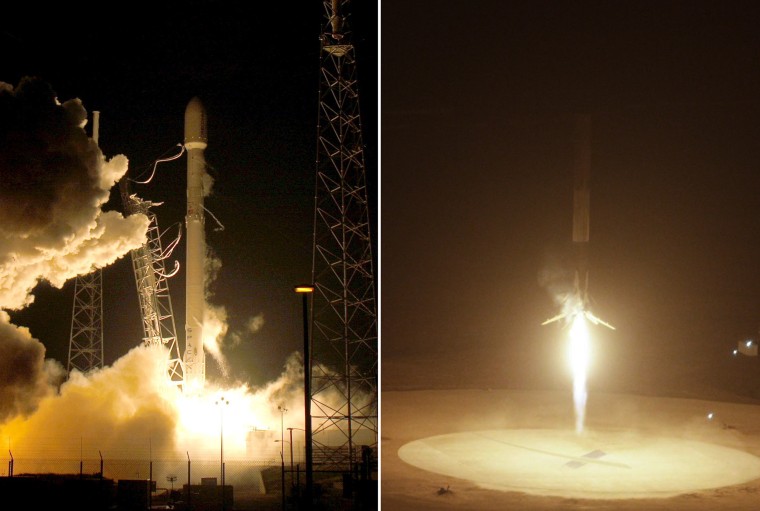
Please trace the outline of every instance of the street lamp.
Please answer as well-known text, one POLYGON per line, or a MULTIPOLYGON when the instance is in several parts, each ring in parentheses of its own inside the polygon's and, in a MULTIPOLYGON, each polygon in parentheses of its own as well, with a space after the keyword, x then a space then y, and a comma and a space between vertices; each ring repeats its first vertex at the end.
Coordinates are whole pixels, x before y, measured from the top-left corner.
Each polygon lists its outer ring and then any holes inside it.
POLYGON ((280 441, 281 445, 281 480, 282 502, 282 508, 284 511, 286 505, 285 488, 285 475, 284 452, 284 415, 287 411, 287 409, 280 405, 278 409, 281 413, 281 437, 280 441))
POLYGON ((308 295, 313 293, 315 289, 313 285, 299 285, 294 288, 295 292, 302 294, 303 312, 303 324, 304 346, 303 352, 304 378, 304 418, 305 430, 306 484, 304 498, 307 508, 310 508, 312 501, 312 433, 311 410, 311 388, 310 384, 311 374, 311 358, 309 338, 308 295))
MULTIPOLYGON (((292 443, 286 440, 275 440, 276 444, 278 442, 290 443, 291 461, 291 477, 290 475, 291 483, 291 487, 293 486, 293 482, 292 459, 292 443)), ((282 478, 283 477, 282 481, 284 486, 285 477, 284 462, 282 451, 281 449, 282 474, 282 478)))
POLYGON ((229 405, 229 401, 222 396, 214 403, 220 406, 220 464, 221 486, 222 509, 224 510, 225 508, 224 492, 225 488, 225 476, 223 450, 223 416, 224 406, 229 405))
POLYGON ((173 501, 174 496, 173 487, 173 483, 177 480, 177 476, 173 474, 171 474, 166 476, 166 480, 170 482, 171 486, 170 496, 169 501, 173 501))
MULTIPOLYGON (((293 430, 306 431, 301 428, 292 427, 288 428, 290 436, 290 458, 291 482, 291 486, 294 486, 293 481, 294 466, 293 445, 293 430)), ((299 480, 299 487, 300 485, 300 478, 299 480)))

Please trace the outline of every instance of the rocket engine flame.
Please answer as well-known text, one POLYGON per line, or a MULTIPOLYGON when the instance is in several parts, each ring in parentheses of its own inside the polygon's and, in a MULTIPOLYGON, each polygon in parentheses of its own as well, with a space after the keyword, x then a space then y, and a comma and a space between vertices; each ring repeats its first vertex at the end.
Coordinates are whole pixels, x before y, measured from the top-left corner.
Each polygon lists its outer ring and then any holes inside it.
POLYGON ((576 273, 574 292, 565 294, 562 299, 562 312, 542 323, 544 325, 564 319, 566 324, 570 325, 568 348, 568 358, 573 374, 573 397, 575 414, 576 430, 578 434, 583 433, 587 395, 586 384, 591 355, 589 324, 601 325, 615 331, 615 327, 594 315, 587 307, 588 300, 587 294, 579 285, 578 273, 576 273))
POLYGON ((568 355, 573 375, 573 396, 575 415, 575 421, 576 433, 581 434, 584 428, 585 413, 587 398, 587 390, 586 386, 587 378, 587 373, 590 362, 590 341, 588 328, 585 314, 575 314, 573 318, 569 336, 568 355))
POLYGON ((562 307, 561 313, 541 323, 545 325, 563 319, 570 325, 568 356, 573 374, 573 393, 577 434, 583 433, 587 395, 586 386, 587 373, 590 360, 590 341, 587 321, 596 325, 602 325, 614 331, 613 326, 593 314, 589 309, 590 304, 588 290, 589 279, 588 262, 588 245, 590 237, 590 190, 589 186, 591 162, 591 117, 587 114, 577 116, 575 129, 576 141, 574 185, 573 190, 573 225, 572 238, 576 262, 573 289, 555 295, 555 299, 562 307))
POLYGON ((543 322, 544 325, 563 319, 570 325, 567 356, 573 375, 573 398, 575 414, 575 423, 576 433, 581 434, 584 428, 585 412, 587 397, 587 374, 591 359, 591 346, 589 328, 589 323, 596 325, 602 325, 613 330, 613 326, 592 314, 585 306, 584 301, 579 298, 580 295, 576 295, 565 300, 562 313, 543 322))

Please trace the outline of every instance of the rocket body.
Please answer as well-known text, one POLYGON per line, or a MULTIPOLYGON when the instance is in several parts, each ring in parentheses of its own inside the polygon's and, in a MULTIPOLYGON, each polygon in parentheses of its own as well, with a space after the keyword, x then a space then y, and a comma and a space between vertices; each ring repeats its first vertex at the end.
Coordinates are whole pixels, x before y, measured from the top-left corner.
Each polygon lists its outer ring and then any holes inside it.
POLYGON ((205 261, 206 257, 203 178, 205 171, 204 151, 207 146, 206 116, 204 107, 198 98, 193 98, 187 105, 185 113, 185 147, 187 151, 187 199, 186 230, 187 236, 186 249, 186 349, 184 357, 184 388, 190 392, 202 389, 205 384, 205 356, 203 346, 203 331, 205 304, 205 261))
POLYGON ((588 270, 588 247, 590 235, 590 183, 591 161, 591 117, 587 114, 577 116, 575 130, 575 150, 573 200, 573 227, 572 238, 575 251, 576 269, 576 289, 583 303, 587 302, 588 270))
POLYGON ((572 238, 576 264, 573 287, 573 292, 565 299, 561 313, 543 322, 544 325, 563 319, 570 320, 581 314, 594 324, 600 324, 614 330, 613 326, 592 314, 589 309, 588 288, 589 275, 588 250, 590 235, 590 183, 591 161, 591 115, 585 114, 577 116, 575 127, 575 148, 573 202, 573 221, 572 238))
POLYGON ((590 189, 589 185, 591 161, 591 120, 589 115, 582 115, 577 118, 576 125, 576 134, 577 140, 576 144, 573 204, 574 211, 573 218, 573 243, 588 243, 590 227, 590 189))

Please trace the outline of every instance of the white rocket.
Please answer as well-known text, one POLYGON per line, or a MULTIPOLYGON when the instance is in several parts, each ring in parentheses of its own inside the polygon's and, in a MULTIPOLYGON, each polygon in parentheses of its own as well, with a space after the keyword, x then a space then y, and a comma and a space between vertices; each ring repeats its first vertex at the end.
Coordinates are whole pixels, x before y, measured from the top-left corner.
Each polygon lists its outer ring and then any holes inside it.
POLYGON ((188 104, 185 111, 184 144, 187 154, 187 199, 186 230, 187 234, 186 251, 186 346, 184 357, 184 390, 191 392, 201 390, 205 383, 205 358, 203 346, 203 330, 205 303, 204 292, 205 258, 206 254, 204 222, 204 201, 203 178, 205 171, 204 151, 207 146, 207 127, 205 110, 200 100, 196 96, 188 104))
POLYGON ((614 330, 613 326, 592 314, 589 308, 588 287, 589 275, 587 250, 588 252, 590 224, 590 179, 591 157, 591 117, 587 114, 578 116, 576 122, 576 148, 574 186, 573 195, 573 222, 572 239, 575 251, 576 263, 573 294, 566 300, 561 313, 543 322, 543 325, 562 319, 571 320, 576 314, 582 314, 590 321, 595 324, 600 324, 614 330))

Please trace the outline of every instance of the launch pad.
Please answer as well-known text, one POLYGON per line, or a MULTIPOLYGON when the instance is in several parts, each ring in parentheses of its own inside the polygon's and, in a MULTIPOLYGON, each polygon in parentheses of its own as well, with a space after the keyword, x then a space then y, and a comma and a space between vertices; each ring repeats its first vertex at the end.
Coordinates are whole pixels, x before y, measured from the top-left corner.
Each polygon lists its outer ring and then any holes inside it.
POLYGON ((517 509, 538 511, 563 509, 670 510, 706 511, 727 506, 737 509, 752 509, 760 486, 760 407, 756 404, 622 394, 590 394, 586 427, 580 435, 575 432, 571 399, 567 392, 547 391, 466 389, 446 390, 384 391, 383 396, 382 472, 381 503, 395 510, 471 509, 488 510, 517 509))
POLYGON ((466 432, 430 437, 407 443, 399 449, 398 455, 404 462, 432 472, 471 481, 481 488, 571 498, 603 499, 664 498, 709 488, 717 488, 744 483, 760 477, 760 458, 733 448, 694 440, 618 430, 592 431, 579 435, 572 429, 504 429, 466 432))

